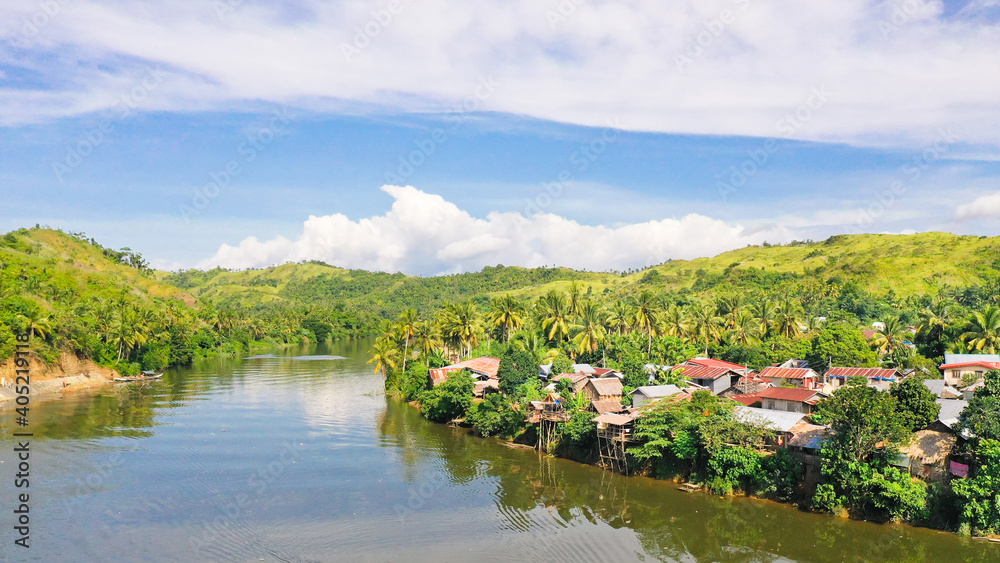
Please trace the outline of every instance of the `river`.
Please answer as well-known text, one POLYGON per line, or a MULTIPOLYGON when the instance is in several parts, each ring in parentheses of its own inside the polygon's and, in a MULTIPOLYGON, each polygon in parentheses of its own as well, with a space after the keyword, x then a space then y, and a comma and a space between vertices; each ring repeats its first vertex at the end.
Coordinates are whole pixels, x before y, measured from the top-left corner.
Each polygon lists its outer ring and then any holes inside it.
POLYGON ((806 513, 788 506, 740 498, 728 499, 680 492, 670 483, 639 477, 622 477, 594 467, 546 456, 424 420, 413 407, 384 397, 381 378, 365 364, 368 341, 349 341, 276 352, 277 358, 211 360, 169 371, 162 381, 140 386, 132 384, 31 406, 30 549, 13 546, 15 453, 13 412, 0 415, 3 528, 0 558, 5 561, 549 561, 968 561, 1000 561, 1000 546, 925 529, 879 525, 806 513), (309 356, 338 355, 346 359, 327 359, 309 356))

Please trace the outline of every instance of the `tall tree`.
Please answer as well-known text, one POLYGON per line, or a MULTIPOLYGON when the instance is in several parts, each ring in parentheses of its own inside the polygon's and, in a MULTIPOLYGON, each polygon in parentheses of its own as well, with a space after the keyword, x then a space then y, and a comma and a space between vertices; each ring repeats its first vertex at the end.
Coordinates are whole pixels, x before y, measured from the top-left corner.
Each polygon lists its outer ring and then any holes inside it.
POLYGON ((634 299, 635 324, 638 328, 645 331, 647 335, 647 355, 651 354, 652 346, 652 336, 657 332, 658 324, 657 310, 656 301, 652 293, 648 290, 644 290, 634 299))
POLYGON ((961 335, 961 339, 966 342, 968 350, 973 350, 985 353, 996 353, 1000 348, 1000 309, 990 304, 981 311, 973 312, 967 330, 961 335))
POLYGON ((505 342, 509 341, 513 333, 520 329, 524 324, 524 309, 520 301, 516 300, 511 294, 506 294, 502 297, 491 300, 491 309, 488 319, 493 326, 501 330, 501 333, 505 342))
POLYGON ((603 312, 597 304, 589 300, 582 304, 579 317, 579 324, 581 329, 574 339, 578 353, 595 352, 602 343, 606 342, 606 335, 603 323, 603 312))
POLYGON ((397 320, 397 329, 399 336, 403 339, 404 347, 402 358, 402 371, 406 372, 406 363, 408 356, 410 343, 415 333, 419 320, 419 316, 416 309, 410 308, 403 311, 399 316, 397 320))

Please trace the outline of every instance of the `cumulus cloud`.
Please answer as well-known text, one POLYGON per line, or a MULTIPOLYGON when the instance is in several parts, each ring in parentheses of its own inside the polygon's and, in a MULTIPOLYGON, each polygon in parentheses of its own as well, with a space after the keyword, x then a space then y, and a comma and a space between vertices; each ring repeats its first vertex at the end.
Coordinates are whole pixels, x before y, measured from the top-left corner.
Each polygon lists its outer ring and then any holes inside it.
POLYGON ((1000 46, 996 1, 978 0, 951 14, 939 0, 806 2, 798 0, 692 0, 669 2, 654 0, 487 0, 457 4, 444 0, 402 0, 397 14, 387 13, 388 2, 253 1, 181 2, 154 0, 143 2, 6 0, 0 6, 0 63, 14 67, 17 75, 50 77, 29 86, 0 88, 0 123, 13 124, 93 111, 118 99, 145 66, 161 67, 171 75, 141 108, 175 110, 226 109, 258 101, 296 105, 322 112, 397 111, 447 111, 471 99, 471 107, 597 127, 616 115, 624 129, 677 133, 776 136, 867 144, 918 145, 934 138, 939 127, 953 126, 965 142, 997 146, 1000 46), (820 110, 808 107, 812 89, 821 87, 833 93, 820 110), (475 99, 480 79, 490 77, 501 84, 493 94, 475 99), (50 16, 42 10, 47 5, 58 6, 50 16))
POLYGON ((982 196, 969 203, 960 205, 956 208, 955 217, 956 220, 972 220, 976 219, 1000 217, 1000 192, 982 196))
POLYGON ((438 195, 429 194, 410 186, 387 186, 381 188, 395 200, 386 214, 354 221, 341 214, 310 216, 296 241, 280 237, 265 241, 250 236, 235 246, 223 244, 214 256, 199 263, 198 268, 224 267, 233 268, 264 267, 291 261, 320 260, 342 267, 426 275, 478 270, 485 266, 500 264, 532 267, 552 264, 590 270, 623 269, 659 263, 672 258, 695 258, 765 241, 778 242, 791 240, 791 232, 781 226, 755 230, 698 214, 612 227, 583 225, 553 214, 541 213, 527 217, 517 212, 491 213, 485 218, 477 218, 438 195))

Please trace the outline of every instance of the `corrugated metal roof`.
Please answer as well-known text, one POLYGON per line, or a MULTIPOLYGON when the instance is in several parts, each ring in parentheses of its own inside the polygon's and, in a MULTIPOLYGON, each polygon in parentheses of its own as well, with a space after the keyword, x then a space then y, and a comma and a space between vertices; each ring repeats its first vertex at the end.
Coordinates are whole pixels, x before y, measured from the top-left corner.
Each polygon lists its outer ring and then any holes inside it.
POLYGON ((800 388, 772 387, 759 392, 758 396, 762 398, 766 398, 791 401, 804 402, 812 404, 816 402, 822 395, 819 391, 815 390, 800 388))
POLYGON ((804 379, 808 377, 815 378, 819 376, 812 369, 806 368, 791 368, 765 367, 759 374, 760 377, 771 378, 796 379, 804 379))
POLYGON ((944 364, 957 364, 982 361, 989 362, 1000 363, 1000 354, 962 354, 944 353, 944 364))
POLYGON ((448 374, 457 371, 464 369, 468 369, 480 375, 491 377, 496 377, 500 362, 499 358, 485 356, 471 359, 440 368, 435 368, 430 370, 430 374, 433 379, 446 379, 448 374))
POLYGON ((741 375, 730 368, 722 367, 693 366, 685 368, 681 375, 686 378, 691 379, 707 379, 714 380, 727 375, 741 375))
POLYGON ((639 387, 630 393, 631 394, 640 393, 648 397, 664 397, 673 395, 681 392, 681 389, 675 385, 645 386, 639 387))
POLYGON ((837 367, 831 367, 826 373, 827 377, 845 378, 854 377, 863 377, 867 379, 896 380, 902 375, 897 369, 881 368, 837 367))
POLYGON ((600 424, 623 425, 630 423, 634 420, 634 416, 625 414, 621 414, 605 413, 593 418, 592 421, 600 424))
POLYGON ((591 403, 594 410, 600 414, 609 413, 618 413, 627 409, 619 402, 612 400, 598 400, 591 403))
POLYGON ((740 371, 746 371, 747 367, 742 365, 710 358, 693 358, 685 363, 707 367, 720 367, 740 371))
POLYGON ((734 418, 741 422, 771 428, 780 432, 788 432, 807 415, 804 414, 770 409, 753 408, 746 406, 737 406, 734 412, 734 418))

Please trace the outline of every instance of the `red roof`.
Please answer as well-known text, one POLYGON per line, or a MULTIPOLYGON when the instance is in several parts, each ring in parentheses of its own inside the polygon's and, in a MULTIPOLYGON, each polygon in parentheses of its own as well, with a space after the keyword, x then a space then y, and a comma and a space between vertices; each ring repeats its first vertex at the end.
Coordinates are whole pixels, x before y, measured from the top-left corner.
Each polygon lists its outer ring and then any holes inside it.
POLYGON ((468 369, 480 375, 496 378, 500 362, 499 358, 485 356, 460 362, 440 368, 431 369, 430 374, 433 379, 446 379, 450 373, 464 369, 468 369))
POLYGON ((812 370, 808 368, 792 368, 766 367, 759 373, 759 377, 770 378, 797 379, 816 378, 817 374, 812 370))
POLYGON ((948 364, 942 365, 938 368, 942 370, 947 369, 966 367, 984 367, 988 369, 1000 369, 1000 363, 984 361, 977 361, 975 362, 968 362, 948 364))
POLYGON ((694 365, 708 367, 722 367, 733 370, 747 370, 748 367, 716 359, 706 358, 694 358, 684 363, 694 365))
POLYGON ((760 401, 759 393, 750 393, 752 394, 733 395, 729 397, 729 398, 746 406, 751 406, 756 403, 760 401))
POLYGON ((845 378, 854 377, 863 377, 869 379, 896 379, 902 376, 897 369, 881 368, 867 368, 845 367, 832 367, 825 373, 829 377, 845 378))
POLYGON ((731 368, 722 367, 694 366, 692 367, 686 367, 681 374, 683 377, 691 379, 709 379, 714 380, 727 375, 740 375, 731 368))
POLYGON ((761 399, 766 398, 815 404, 820 398, 821 392, 814 390, 800 388, 770 387, 756 394, 761 399))
POLYGON ((594 368, 594 375, 598 377, 602 377, 614 373, 618 371, 610 368, 594 368))

